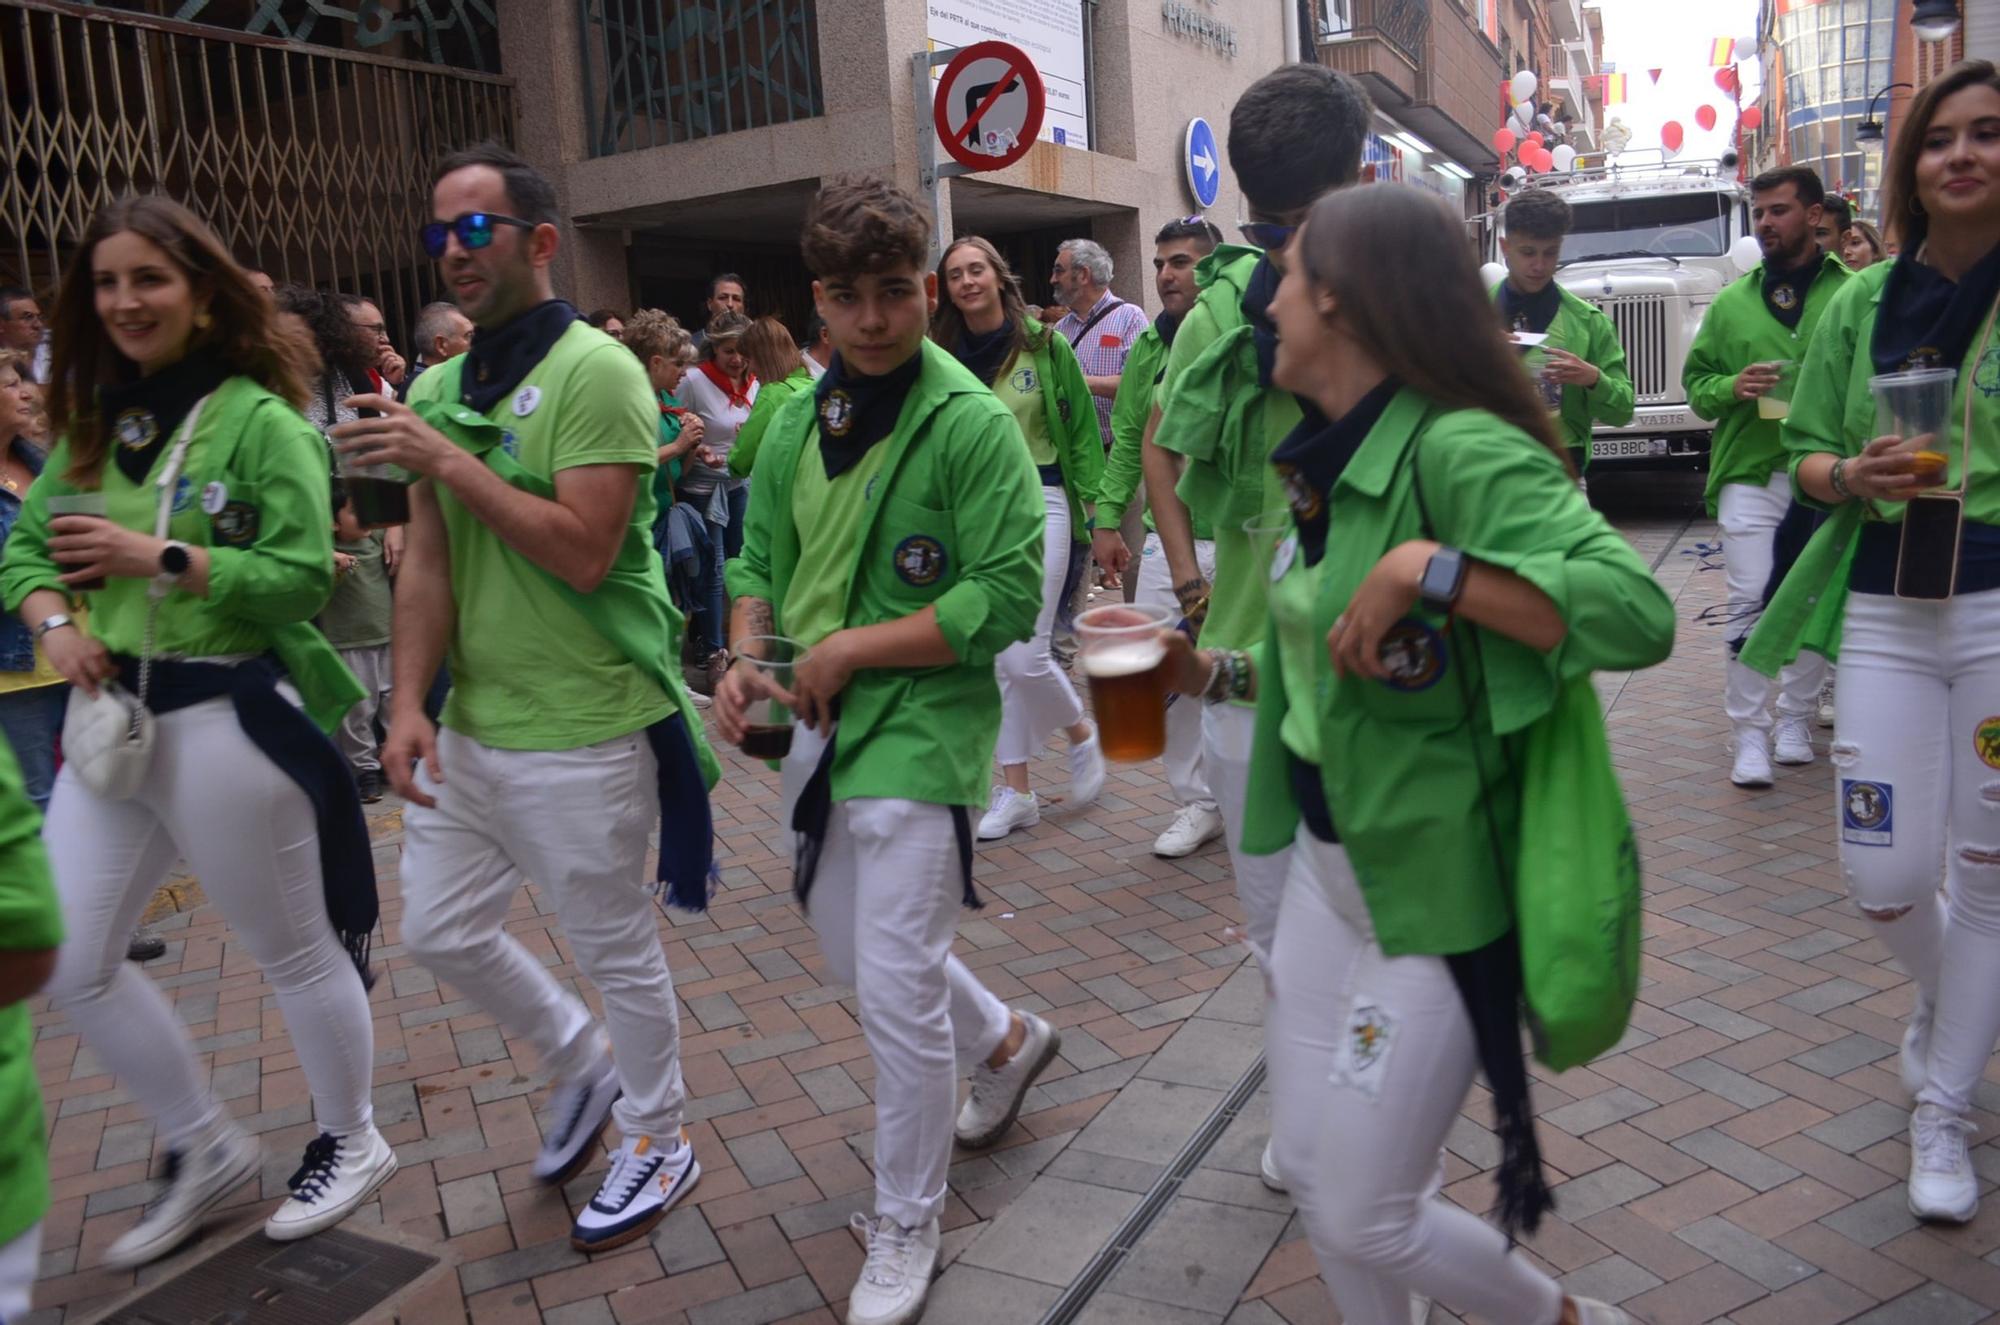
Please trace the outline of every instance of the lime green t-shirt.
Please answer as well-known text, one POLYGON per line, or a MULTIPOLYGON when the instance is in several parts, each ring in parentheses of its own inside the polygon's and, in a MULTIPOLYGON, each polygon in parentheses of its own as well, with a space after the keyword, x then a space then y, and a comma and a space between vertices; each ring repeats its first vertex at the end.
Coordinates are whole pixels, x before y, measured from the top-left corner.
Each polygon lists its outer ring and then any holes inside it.
POLYGON ((867 496, 891 448, 882 442, 870 447, 858 463, 833 480, 827 477, 819 446, 810 435, 800 451, 793 484, 791 515, 799 533, 800 553, 798 567, 781 606, 786 633, 804 648, 811 648, 846 625, 846 606, 853 561, 867 507, 867 496))
MULTIPOLYGON (((33 1057, 35 1033, 26 1001, 0 1006, 0 1246, 12 1241, 41 1219, 50 1204, 42 1106, 33 1057)), ((40 834, 41 818, 27 798, 12 751, 0 740, 0 947, 7 954, 44 952, 58 948, 62 938, 61 913, 40 834)))
MULTIPOLYGON (((662 449, 675 443, 683 431, 684 421, 680 413, 681 403, 672 394, 662 391, 656 394, 660 406, 657 430, 657 446, 662 449)), ((656 507, 662 513, 673 504, 674 492, 682 470, 681 460, 677 458, 664 463, 657 463, 651 485, 656 507)))
MULTIPOLYGON (((441 484, 435 489, 447 531, 456 618, 448 648, 453 687, 442 716, 443 725, 496 749, 571 750, 639 730, 675 712, 674 701, 563 598, 543 572, 506 544, 441 484)), ((515 389, 485 415, 503 429, 503 447, 528 472, 551 480, 563 470, 590 465, 630 465, 642 475, 631 519, 649 540, 655 513, 650 481, 657 469, 658 401, 636 357, 617 342, 581 321, 574 323, 515 389)), ((412 400, 434 399, 445 374, 424 374, 412 389, 412 400)))
POLYGON ((1058 454, 1048 423, 1041 380, 1033 357, 1022 353, 992 384, 993 393, 1013 414, 1026 442, 1030 458, 1038 467, 1058 464, 1058 454))
POLYGON ((1318 705, 1313 693, 1324 687, 1330 675, 1326 666, 1326 634, 1315 625, 1314 607, 1325 559, 1309 567, 1296 533, 1289 534, 1277 544, 1268 601, 1280 664, 1284 670, 1289 706, 1281 722, 1280 737, 1287 749, 1301 760, 1316 765, 1321 762, 1320 734, 1317 722, 1318 705))

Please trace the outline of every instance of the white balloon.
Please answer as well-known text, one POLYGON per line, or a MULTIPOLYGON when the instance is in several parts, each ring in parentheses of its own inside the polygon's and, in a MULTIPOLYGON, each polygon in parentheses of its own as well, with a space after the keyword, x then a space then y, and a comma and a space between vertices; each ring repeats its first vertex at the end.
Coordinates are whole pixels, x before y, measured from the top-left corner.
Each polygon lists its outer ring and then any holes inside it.
POLYGON ((1565 143, 1554 148, 1551 154, 1554 169, 1559 172, 1567 172, 1574 168, 1577 155, 1573 147, 1565 143))
POLYGON ((1745 235, 1737 238, 1730 247, 1729 256, 1733 264, 1740 273, 1747 274, 1763 261, 1762 247, 1754 235, 1745 235))
POLYGON ((1522 70, 1514 75, 1510 82, 1510 92, 1514 101, 1518 103, 1526 102, 1533 97, 1539 85, 1537 77, 1532 71, 1522 70))
POLYGON ((1501 264, 1493 262, 1489 262, 1482 265, 1480 269, 1480 278, 1484 287, 1490 289, 1496 286, 1506 279, 1508 274, 1507 268, 1501 264))
POLYGON ((1736 63, 1755 63, 1757 58, 1758 42, 1755 36, 1740 37, 1735 40, 1733 54, 1736 63))

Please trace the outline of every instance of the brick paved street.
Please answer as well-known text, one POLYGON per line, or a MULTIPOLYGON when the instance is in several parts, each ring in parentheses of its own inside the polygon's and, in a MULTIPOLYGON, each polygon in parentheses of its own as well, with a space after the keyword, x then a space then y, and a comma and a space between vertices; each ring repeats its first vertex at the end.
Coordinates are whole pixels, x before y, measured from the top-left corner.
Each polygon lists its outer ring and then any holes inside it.
MULTIPOLYGON (((1647 859, 1646 982, 1632 1030, 1615 1055, 1560 1077, 1537 1073, 1536 1100, 1559 1207, 1530 1250, 1577 1292, 1618 1301, 1651 1324, 1951 1325, 2000 1317, 2000 1201, 1964 1229, 1919 1228, 1903 1206, 1907 1107, 1893 1059, 1912 992, 1844 898, 1830 828, 1827 763, 1781 771, 1776 789, 1752 795, 1729 787, 1720 700, 1720 631, 1693 620, 1722 597, 1722 576, 1695 554, 1714 526, 1662 509, 1620 519, 1678 601, 1682 637, 1673 661, 1644 675, 1602 678, 1614 742, 1647 859)), ((394 868, 401 821, 391 802, 373 817, 386 899, 377 1016, 377 1115, 403 1169, 350 1226, 428 1245, 452 1263, 397 1307, 421 1325, 703 1325, 836 1322, 862 1254, 845 1221, 869 1202, 873 1074, 846 990, 828 987, 810 930, 790 900, 786 835, 775 825, 775 776, 735 759, 717 799, 726 885, 710 914, 661 920, 679 995, 701 1185, 648 1243, 588 1262, 566 1240, 572 1208, 595 1188, 601 1163, 559 1194, 534 1187, 528 1172, 545 1092, 530 1053, 401 952, 394 868)), ((978 878, 989 904, 960 924, 960 951, 1006 1000, 1044 1012, 1064 1030, 1064 1051, 999 1149, 954 1165, 941 1279, 928 1321, 1029 1325, 1060 1297, 1258 1061, 1261 977, 1244 963, 1226 858, 1217 844, 1185 862, 1158 861, 1147 848, 1171 813, 1156 767, 1118 772, 1096 810, 981 849, 978 878)), ((1337 1320, 1287 1203, 1256 1181, 1266 1106, 1254 1091, 1078 1319, 1094 1325, 1303 1325, 1337 1320)), ((199 1246, 136 1277, 155 1283, 261 1219, 313 1133, 304 1080, 267 987, 233 934, 184 881, 158 928, 169 948, 146 969, 173 997, 224 1098, 267 1147, 261 1194, 244 1189, 199 1246)), ((55 1180, 34 1325, 82 1325, 136 1284, 100 1265, 105 1245, 136 1220, 156 1154, 152 1128, 56 1013, 38 1011, 37 1059, 49 1106, 55 1180)), ((1449 1143, 1447 1196, 1483 1210, 1497 1149, 1477 1090, 1449 1143)), ((509 921, 561 978, 575 977, 566 946, 526 892, 509 921)), ((1980 1141, 1995 1135, 2000 1096, 1991 1080, 1980 1091, 1980 1141)), ((1982 1174, 2000 1180, 2000 1150, 1974 1150, 1982 1174)))

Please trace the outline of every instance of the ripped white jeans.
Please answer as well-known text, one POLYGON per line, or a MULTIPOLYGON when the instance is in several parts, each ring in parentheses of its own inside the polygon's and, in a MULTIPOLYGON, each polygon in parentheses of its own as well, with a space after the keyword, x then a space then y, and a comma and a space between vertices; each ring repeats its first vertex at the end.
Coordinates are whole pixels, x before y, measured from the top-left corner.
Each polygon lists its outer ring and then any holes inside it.
POLYGON ((1867 593, 1849 596, 1838 664, 1836 736, 1833 751, 1842 866, 1854 900, 1884 943, 1933 1004, 1929 1084, 1918 1098, 1963 1114, 2000 1032, 2000 593, 1999 589, 1929 603, 1867 593))

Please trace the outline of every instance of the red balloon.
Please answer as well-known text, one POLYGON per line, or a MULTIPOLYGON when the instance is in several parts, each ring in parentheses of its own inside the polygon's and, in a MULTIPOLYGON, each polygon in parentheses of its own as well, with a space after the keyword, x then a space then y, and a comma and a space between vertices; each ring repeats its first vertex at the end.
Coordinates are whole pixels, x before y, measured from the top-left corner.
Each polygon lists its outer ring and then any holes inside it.
POLYGON ((1539 131, 1529 132, 1525 140, 1527 143, 1538 148, 1543 144, 1543 136, 1539 131))
POLYGON ((1760 127, 1763 117, 1760 108, 1753 106, 1740 111, 1739 124, 1744 131, 1754 131, 1760 127))
POLYGON ((1546 173, 1553 168, 1552 152, 1545 148, 1535 148, 1534 167, 1537 171, 1546 173))
POLYGON ((1517 140, 1515 133, 1510 129, 1503 127, 1495 132, 1492 142, 1497 154, 1503 157, 1516 146, 1517 140))
POLYGON ((1661 140, 1666 149, 1670 152, 1677 152, 1681 149, 1684 139, 1683 125, 1676 121, 1668 121, 1663 126, 1661 132, 1661 140))
POLYGON ((1705 131, 1712 130, 1717 122, 1717 113, 1714 107, 1705 104, 1697 108, 1695 115, 1695 121, 1700 128, 1705 131))
POLYGON ((1727 66, 1717 71, 1714 77, 1715 84, 1723 91, 1734 97, 1740 88, 1740 81, 1736 68, 1732 66, 1727 66))

